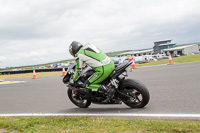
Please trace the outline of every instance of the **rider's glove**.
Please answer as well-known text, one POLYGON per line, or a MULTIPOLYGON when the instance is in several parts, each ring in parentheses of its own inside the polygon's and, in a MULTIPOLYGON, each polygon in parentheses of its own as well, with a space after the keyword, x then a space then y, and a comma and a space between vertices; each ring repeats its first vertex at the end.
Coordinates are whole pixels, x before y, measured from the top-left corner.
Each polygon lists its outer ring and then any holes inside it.
POLYGON ((74 81, 72 80, 70 80, 69 85, 74 85, 74 81))

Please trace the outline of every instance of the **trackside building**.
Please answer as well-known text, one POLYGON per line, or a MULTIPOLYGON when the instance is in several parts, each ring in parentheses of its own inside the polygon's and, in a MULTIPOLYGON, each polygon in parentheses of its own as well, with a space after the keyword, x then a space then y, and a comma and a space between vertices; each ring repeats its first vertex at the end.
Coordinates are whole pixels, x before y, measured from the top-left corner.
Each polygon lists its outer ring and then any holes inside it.
POLYGON ((124 53, 116 55, 119 57, 126 56, 136 56, 134 57, 145 55, 153 55, 153 49, 148 49, 148 50, 134 51, 124 53))
POLYGON ((164 54, 169 55, 170 52, 172 56, 173 54, 174 56, 179 55, 186 55, 192 53, 199 53, 199 48, 198 44, 194 44, 192 45, 180 46, 173 48, 164 49, 163 52, 164 54))
POLYGON ((171 48, 172 48, 176 47, 176 43, 172 43, 172 39, 167 39, 169 40, 163 40, 154 42, 154 48, 153 46, 154 52, 154 54, 159 54, 157 53, 162 54, 164 49, 171 48))
POLYGON ((177 46, 175 42, 174 44, 172 41, 172 39, 165 39, 167 40, 163 40, 154 42, 154 44, 153 49, 150 49, 138 51, 131 51, 124 53, 122 53, 117 55, 118 57, 127 56, 133 56, 137 57, 138 56, 149 55, 153 55, 160 54, 169 55, 170 52, 172 56, 181 55, 179 56, 186 55, 192 53, 199 53, 199 48, 198 44, 194 44, 182 46, 177 46))

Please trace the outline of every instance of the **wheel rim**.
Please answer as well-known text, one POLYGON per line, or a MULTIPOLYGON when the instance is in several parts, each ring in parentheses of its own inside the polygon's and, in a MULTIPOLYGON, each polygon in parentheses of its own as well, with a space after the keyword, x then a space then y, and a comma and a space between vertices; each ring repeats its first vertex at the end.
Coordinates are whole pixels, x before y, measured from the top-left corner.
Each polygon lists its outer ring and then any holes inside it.
POLYGON ((139 105, 142 104, 143 100, 143 97, 141 93, 136 87, 130 86, 125 86, 123 87, 122 88, 123 92, 132 97, 134 99, 130 99, 128 102, 135 105, 139 105))
POLYGON ((76 94, 76 91, 72 91, 71 98, 72 96, 73 101, 80 105, 83 105, 83 107, 86 103, 87 105, 87 100, 82 98, 81 96, 76 94))

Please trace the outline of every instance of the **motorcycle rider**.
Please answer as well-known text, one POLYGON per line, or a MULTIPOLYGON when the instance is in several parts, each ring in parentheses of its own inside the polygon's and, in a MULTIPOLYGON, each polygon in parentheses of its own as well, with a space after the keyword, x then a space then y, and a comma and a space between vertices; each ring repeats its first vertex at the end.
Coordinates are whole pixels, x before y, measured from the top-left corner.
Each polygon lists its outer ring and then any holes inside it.
POLYGON ((89 43, 83 46, 80 42, 74 41, 73 41, 70 46, 69 49, 70 54, 75 58, 77 64, 76 65, 73 81, 76 82, 84 64, 88 65, 92 68, 94 69, 95 73, 92 75, 84 82, 83 87, 89 89, 93 89, 97 90, 97 89, 106 91, 107 98, 103 102, 108 103, 112 97, 113 97, 115 92, 114 88, 109 88, 105 86, 98 84, 101 82, 105 80, 111 73, 115 68, 114 62, 104 53, 99 49, 94 46, 93 44, 89 43))

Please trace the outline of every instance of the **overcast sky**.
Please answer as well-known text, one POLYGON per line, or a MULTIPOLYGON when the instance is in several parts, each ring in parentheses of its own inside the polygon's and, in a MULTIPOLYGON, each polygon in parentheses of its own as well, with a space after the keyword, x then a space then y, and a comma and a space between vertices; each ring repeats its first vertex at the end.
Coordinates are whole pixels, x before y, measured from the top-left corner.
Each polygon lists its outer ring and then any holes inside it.
POLYGON ((63 60, 72 58, 68 51, 70 43, 75 40, 85 44, 89 42, 94 44, 105 52, 109 52, 123 50, 131 50, 147 48, 152 48, 154 41, 165 39, 171 39, 178 44, 183 44, 196 42, 200 42, 200 0, 31 0, 0 0, 0 67, 31 65, 63 60))

